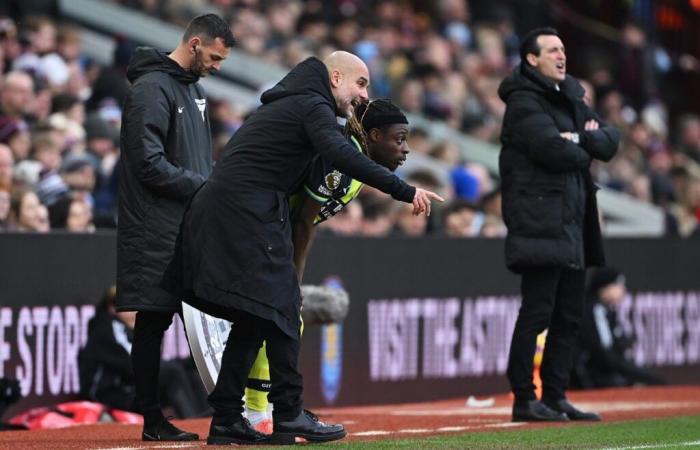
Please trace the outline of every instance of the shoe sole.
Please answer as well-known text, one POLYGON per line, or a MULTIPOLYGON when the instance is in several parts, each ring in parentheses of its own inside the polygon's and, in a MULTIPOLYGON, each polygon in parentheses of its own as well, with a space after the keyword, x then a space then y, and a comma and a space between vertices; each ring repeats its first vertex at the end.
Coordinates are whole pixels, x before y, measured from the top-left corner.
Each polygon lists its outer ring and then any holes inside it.
POLYGON ((234 444, 239 445, 270 445, 271 443, 268 439, 257 441, 253 441, 242 439, 231 438, 225 437, 215 437, 209 436, 207 439, 207 445, 230 445, 234 444))
POLYGON ((559 418, 543 418, 521 417, 512 417, 512 422, 567 422, 571 420, 567 417, 559 418))
POLYGON ((271 436, 271 443, 277 445, 295 445, 297 436, 311 442, 328 442, 341 439, 347 436, 347 432, 343 430, 339 432, 321 435, 316 434, 296 433, 286 433, 282 432, 278 433, 273 433, 271 436))
POLYGON ((156 442, 160 441, 165 442, 174 442, 191 441, 195 441, 199 440, 199 435, 187 435, 180 438, 164 438, 150 435, 146 433, 142 433, 142 441, 152 442, 156 442))

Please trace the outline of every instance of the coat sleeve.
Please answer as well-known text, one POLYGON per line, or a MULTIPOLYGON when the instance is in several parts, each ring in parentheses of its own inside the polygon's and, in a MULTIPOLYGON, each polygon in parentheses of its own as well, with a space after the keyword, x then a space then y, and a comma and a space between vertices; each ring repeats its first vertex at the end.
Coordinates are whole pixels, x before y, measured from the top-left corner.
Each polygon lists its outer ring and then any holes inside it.
POLYGON ((124 115, 126 131, 126 141, 123 147, 125 160, 138 180, 145 186, 163 196, 177 200, 187 200, 205 180, 203 176, 174 164, 168 158, 168 152, 165 147, 170 125, 170 107, 164 90, 157 83, 135 83, 130 94, 130 106, 124 115))
POLYGON ((391 195, 394 199, 410 203, 413 199, 415 192, 415 188, 409 185, 392 173, 386 168, 376 163, 353 147, 343 135, 338 127, 334 112, 328 104, 323 102, 314 102, 307 109, 304 123, 305 129, 316 151, 343 173, 364 183, 391 195))
POLYGON ((620 134, 617 128, 606 124, 592 111, 586 107, 587 114, 586 121, 591 120, 596 120, 599 124, 598 130, 585 130, 579 133, 581 139, 580 144, 593 158, 604 161, 610 161, 617 151, 620 139, 620 134))
POLYGON ((527 157, 537 164, 553 172, 565 172, 588 168, 591 158, 585 150, 571 141, 560 136, 560 132, 551 116, 542 108, 539 101, 524 93, 514 93, 508 100, 506 116, 507 130, 507 136, 517 141, 520 147, 526 149, 527 157))

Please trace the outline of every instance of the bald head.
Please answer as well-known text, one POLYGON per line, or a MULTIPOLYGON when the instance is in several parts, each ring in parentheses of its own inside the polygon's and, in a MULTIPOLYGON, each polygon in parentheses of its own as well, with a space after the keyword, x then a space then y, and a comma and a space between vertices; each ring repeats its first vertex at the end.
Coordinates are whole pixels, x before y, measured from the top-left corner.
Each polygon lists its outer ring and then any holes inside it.
POLYGON ((3 111, 6 116, 16 119, 21 119, 23 114, 29 113, 34 99, 34 83, 32 77, 28 74, 22 71, 12 71, 5 76, 4 85, 2 92, 1 102, 3 111))
POLYGON ((326 57, 323 61, 328 71, 329 75, 331 88, 337 107, 337 113, 339 116, 349 118, 354 112, 355 107, 360 103, 368 100, 369 72, 365 63, 358 57, 351 53, 343 51, 335 51, 326 57))
POLYGON ((344 72, 361 68, 368 72, 368 70, 365 63, 357 56, 351 53, 344 51, 334 51, 326 57, 323 61, 330 73, 334 69, 340 70, 344 72))

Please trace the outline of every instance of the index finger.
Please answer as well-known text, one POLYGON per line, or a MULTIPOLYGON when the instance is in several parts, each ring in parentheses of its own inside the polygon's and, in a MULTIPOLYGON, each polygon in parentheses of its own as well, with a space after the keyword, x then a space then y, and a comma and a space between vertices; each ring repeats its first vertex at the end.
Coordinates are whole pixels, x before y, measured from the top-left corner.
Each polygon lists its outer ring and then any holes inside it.
POLYGON ((441 202, 444 202, 444 198, 443 198, 439 195, 435 193, 430 191, 426 191, 426 194, 431 198, 437 200, 441 202))

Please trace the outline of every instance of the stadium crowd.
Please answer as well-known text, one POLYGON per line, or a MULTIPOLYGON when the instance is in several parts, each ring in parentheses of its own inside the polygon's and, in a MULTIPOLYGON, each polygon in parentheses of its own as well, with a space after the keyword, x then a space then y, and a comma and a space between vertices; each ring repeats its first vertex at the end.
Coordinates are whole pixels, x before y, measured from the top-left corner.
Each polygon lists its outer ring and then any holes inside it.
MULTIPOLYGON (((515 12, 496 3, 480 6, 476 15, 466 0, 443 0, 432 2, 387 0, 375 1, 350 0, 333 2, 283 0, 175 0, 164 2, 149 0, 111 0, 182 26, 199 13, 213 10, 230 20, 239 50, 290 68, 311 54, 323 57, 336 48, 357 53, 370 67, 372 97, 391 97, 404 111, 447 123, 450 127, 471 136, 497 145, 505 106, 498 95, 498 85, 517 63, 519 39, 514 22, 515 12)), ((103 67, 82 55, 80 29, 47 16, 0 17, 0 230, 44 232, 59 229, 82 233, 115 226, 121 105, 127 88, 124 71, 134 44, 119 38, 112 67, 103 67)), ((661 85, 666 73, 698 71, 698 60, 687 55, 674 55, 649 40, 647 28, 630 21, 621 28, 616 44, 619 57, 609 64, 590 64, 589 72, 579 74, 588 93, 587 99, 601 117, 623 131, 621 147, 612 164, 592 168, 598 183, 660 207, 666 212, 666 234, 673 236, 700 236, 700 115, 686 111, 671 115, 661 85)), ((429 140, 426 130, 414 126, 409 141, 412 153, 447 167, 448 178, 438 176, 429 165, 419 165, 400 173, 412 183, 442 193, 451 200, 428 219, 410 214, 410 210, 365 187, 361 198, 322 226, 334 234, 374 236, 439 234, 464 237, 502 237, 506 232, 501 218, 498 179, 482 165, 474 162, 454 142, 429 140)), ((227 102, 209 99, 216 153, 237 129, 246 114, 227 102)))

